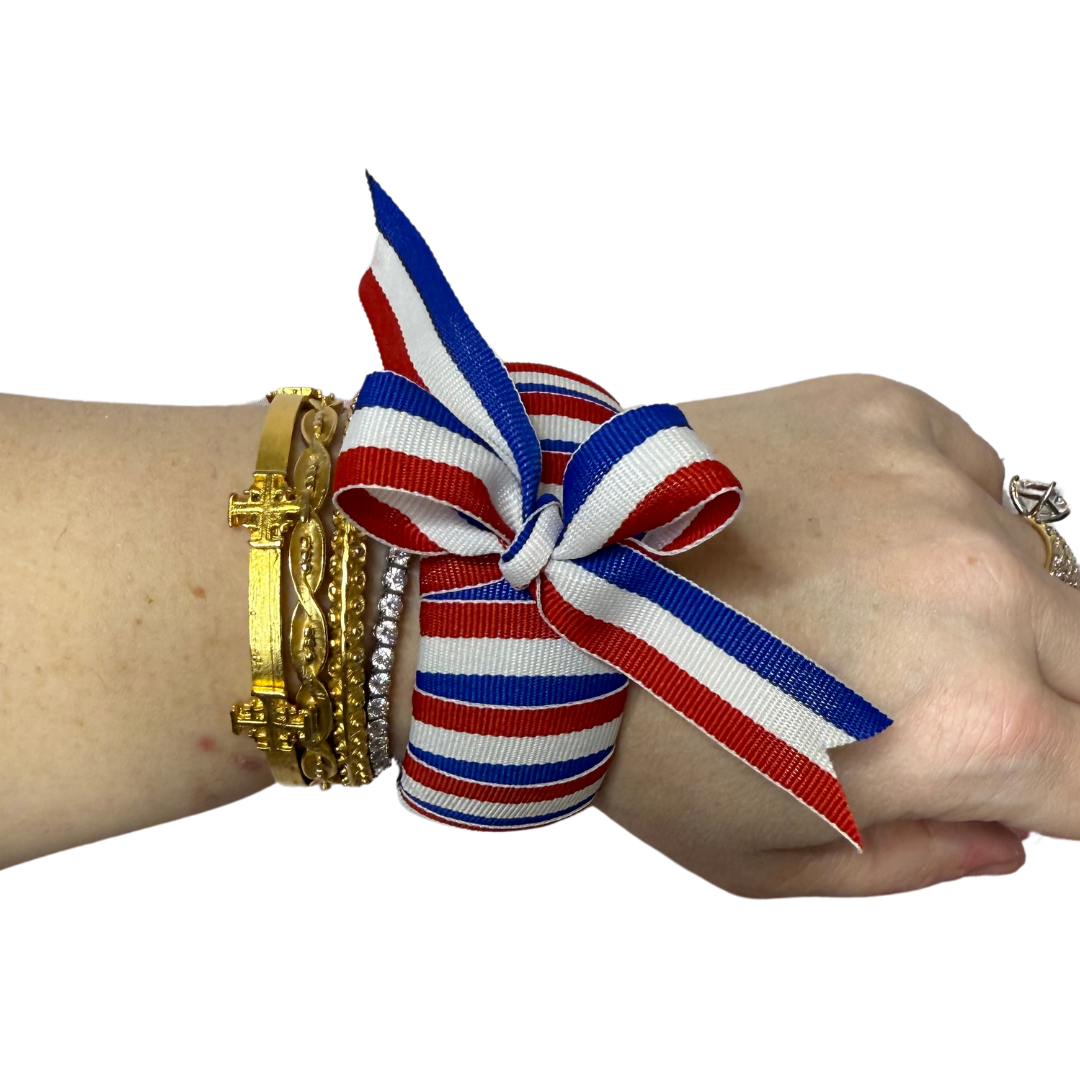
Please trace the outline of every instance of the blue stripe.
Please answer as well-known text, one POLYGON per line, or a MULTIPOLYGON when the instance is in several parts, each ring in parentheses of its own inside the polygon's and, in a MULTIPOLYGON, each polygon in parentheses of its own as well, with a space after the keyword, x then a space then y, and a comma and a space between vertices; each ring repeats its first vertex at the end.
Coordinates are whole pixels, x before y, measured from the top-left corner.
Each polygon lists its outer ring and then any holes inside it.
POLYGON ((617 672, 588 675, 553 676, 460 675, 417 671, 415 684, 417 688, 434 696, 477 704, 528 707, 565 704, 600 696, 622 688, 626 682, 625 677, 617 672))
POLYGON ((476 394, 487 413, 508 444, 516 462, 522 485, 522 519, 531 512, 540 481, 541 457, 535 432, 507 371, 474 326, 454 294, 430 249, 418 231, 372 177, 367 174, 378 228, 397 253, 421 296, 443 345, 476 394))
POLYGON ((597 404, 611 411, 615 411, 611 403, 585 393, 567 388, 538 383, 531 383, 519 382, 515 384, 519 392, 537 392, 557 394, 574 397, 597 404))
POLYGON ((521 765, 511 765, 484 763, 446 757, 421 750, 410 742, 408 749, 411 754, 426 765, 458 777, 495 784, 510 785, 529 785, 565 780, 585 773, 607 758, 611 752, 610 748, 585 756, 567 761, 521 765))
POLYGON ((516 590, 502 577, 495 581, 487 584, 449 592, 430 594, 424 594, 423 598, 424 602, 447 600, 508 600, 535 603, 530 590, 516 590))
POLYGON ((491 453, 496 453, 482 438, 461 422, 431 394, 403 376, 393 372, 381 371, 370 374, 365 380, 357 397, 356 408, 380 407, 399 411, 437 424, 480 445, 491 453))
POLYGON ((528 540, 539 519, 539 515, 537 512, 527 520, 520 531, 511 544, 505 551, 501 557, 501 562, 509 562, 521 549, 528 540))
POLYGON ((617 414, 595 431, 579 448, 568 463, 563 483, 564 519, 567 525, 588 496, 620 459, 651 436, 667 428, 689 426, 683 413, 676 406, 660 404, 636 408, 617 414))
POLYGON ((460 518, 470 525, 481 531, 490 532, 490 527, 458 509, 457 513, 460 518))
POLYGON ((509 818, 487 817, 469 814, 440 807, 420 799, 413 795, 402 790, 402 795, 407 799, 437 815, 446 817, 469 824, 501 826, 505 828, 548 822, 570 815, 588 805, 596 795, 591 795, 579 803, 560 811, 538 816, 509 818))
POLYGON ((549 439, 544 439, 540 441, 541 451, 548 451, 572 453, 577 450, 580 444, 569 441, 549 439))
POLYGON ((890 719, 845 685, 759 625, 684 578, 623 545, 615 545, 574 562, 615 585, 653 601, 731 656, 859 741, 873 736, 891 724, 890 719))

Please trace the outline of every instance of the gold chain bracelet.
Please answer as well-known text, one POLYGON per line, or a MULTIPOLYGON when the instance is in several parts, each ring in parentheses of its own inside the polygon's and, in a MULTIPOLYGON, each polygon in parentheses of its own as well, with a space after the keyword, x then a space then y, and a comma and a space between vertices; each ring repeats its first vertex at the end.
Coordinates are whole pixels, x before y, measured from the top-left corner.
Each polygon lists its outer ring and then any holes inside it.
POLYGON ((345 785, 367 784, 375 778, 369 756, 365 705, 363 627, 366 551, 363 535, 339 512, 335 512, 331 551, 329 596, 330 652, 327 671, 328 687, 333 703, 335 724, 333 738, 341 783, 345 785))
POLYGON ((252 482, 244 497, 230 495, 229 524, 249 528, 249 631, 252 673, 252 697, 232 707, 233 732, 251 737, 267 753, 276 781, 290 785, 363 784, 373 778, 367 754, 362 682, 363 651, 360 623, 366 550, 360 533, 337 514, 332 546, 329 625, 316 596, 326 574, 327 545, 319 512, 330 488, 332 462, 327 448, 335 434, 339 401, 310 387, 288 387, 272 392, 252 482), (288 697, 282 643, 281 564, 286 537, 289 532, 289 570, 298 601, 291 618, 289 640, 291 661, 300 685, 294 702, 288 697), (291 486, 285 481, 297 419, 306 444, 293 469, 291 486))

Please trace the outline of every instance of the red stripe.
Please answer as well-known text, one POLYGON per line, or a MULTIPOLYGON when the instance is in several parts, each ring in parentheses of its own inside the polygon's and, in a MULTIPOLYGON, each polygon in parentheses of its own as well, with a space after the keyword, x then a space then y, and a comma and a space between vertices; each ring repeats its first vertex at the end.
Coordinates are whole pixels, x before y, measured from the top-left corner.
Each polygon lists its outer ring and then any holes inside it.
POLYGON ((541 482, 551 484, 562 484, 566 468, 571 456, 568 452, 542 451, 542 467, 541 482))
POLYGON ((421 636, 428 637, 522 639, 558 639, 559 635, 542 619, 535 604, 514 601, 491 602, 422 601, 420 615, 421 636))
POLYGON ((526 363, 508 363, 504 365, 508 372, 515 373, 533 371, 571 379, 591 387, 613 400, 617 400, 610 392, 591 380, 570 371, 552 366, 526 363))
POLYGON ((496 510, 486 487, 473 473, 459 467, 386 448, 359 446, 344 451, 339 455, 334 486, 338 489, 349 486, 382 487, 430 497, 454 507, 480 520, 508 539, 513 534, 496 510))
POLYGON ((434 592, 453 591, 490 583, 501 578, 500 556, 496 554, 468 558, 452 554, 447 554, 424 559, 420 564, 420 591, 422 596, 434 592))
POLYGON ((622 715, 627 694, 627 686, 605 696, 591 701, 541 708, 497 708, 454 701, 437 697, 414 689, 412 703, 413 718, 429 725, 470 734, 518 737, 567 734, 589 729, 609 722, 622 715))
POLYGON ((399 323, 385 294, 370 268, 362 277, 359 288, 359 295, 376 339, 384 367, 388 370, 402 375, 422 387, 427 389, 411 361, 399 323))
POLYGON ((702 508, 682 533, 664 547, 664 552, 677 552, 700 541, 725 526, 735 514, 741 502, 741 492, 725 492, 702 508))
POLYGON ((603 777, 607 770, 611 760, 610 756, 599 765, 579 777, 547 785, 529 786, 506 786, 485 784, 456 777, 434 770, 407 753, 402 763, 402 769, 411 778, 429 788, 450 795, 484 802, 516 805, 559 798, 582 790, 603 777))
POLYGON ((616 414, 614 410, 591 401, 563 394, 536 392, 524 392, 520 396, 526 410, 531 415, 557 415, 579 419, 598 424, 602 424, 616 414))
POLYGON ((335 500, 340 510, 365 532, 387 544, 418 552, 437 552, 442 550, 404 514, 379 500, 361 488, 350 488, 336 493, 335 500))
MULTIPOLYGON (((607 543, 611 543, 669 524, 726 488, 738 488, 738 482, 724 464, 712 459, 693 463, 677 470, 650 491, 619 526, 607 543)), ((720 523, 727 520, 739 505, 741 493, 737 490, 721 495, 714 500, 720 504, 712 517, 720 518, 720 523)))
POLYGON ((813 809, 861 847, 861 840, 845 796, 837 779, 697 681, 648 643, 617 626, 596 619, 580 611, 564 599, 551 582, 542 576, 540 587, 544 615, 569 640, 621 670, 742 759, 813 809))

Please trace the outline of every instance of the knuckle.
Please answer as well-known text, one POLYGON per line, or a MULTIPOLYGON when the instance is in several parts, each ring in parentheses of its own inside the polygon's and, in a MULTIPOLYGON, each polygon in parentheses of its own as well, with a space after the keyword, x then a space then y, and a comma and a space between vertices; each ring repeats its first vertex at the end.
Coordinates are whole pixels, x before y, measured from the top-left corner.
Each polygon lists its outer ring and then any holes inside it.
POLYGON ((993 459, 989 466, 989 472, 996 486, 1000 489, 1004 488, 1006 476, 1006 471, 1004 462, 999 454, 991 447, 987 444, 988 450, 993 459))
POLYGON ((1003 492, 1006 477, 1005 466, 1000 456, 992 446, 979 437, 975 436, 980 442, 979 453, 981 459, 980 474, 985 477, 988 486, 1003 492))
POLYGON ((995 448, 985 439, 972 429, 969 423, 958 414, 944 406, 939 406, 932 420, 935 440, 943 451, 950 456, 957 456, 980 482, 990 488, 1002 489, 1004 484, 1004 463, 995 448))
POLYGON ((1047 707, 1036 693, 1012 690, 1001 694, 994 706, 990 709, 985 731, 986 740, 991 751, 996 771, 999 775, 1028 774, 1032 766, 1042 760, 1046 753, 1050 727, 1047 707))
POLYGON ((1042 774, 1047 762, 1054 759, 1054 723, 1045 697, 1016 671, 1001 676, 995 684, 972 685, 949 712, 939 732, 938 758, 943 774, 938 778, 956 800, 956 805, 980 816, 999 817, 1013 812, 1030 798, 1033 777, 1042 774))
POLYGON ((882 376, 861 374, 840 377, 844 380, 843 390, 846 405, 857 418, 872 426, 923 430, 927 428, 928 404, 932 399, 914 387, 882 376))

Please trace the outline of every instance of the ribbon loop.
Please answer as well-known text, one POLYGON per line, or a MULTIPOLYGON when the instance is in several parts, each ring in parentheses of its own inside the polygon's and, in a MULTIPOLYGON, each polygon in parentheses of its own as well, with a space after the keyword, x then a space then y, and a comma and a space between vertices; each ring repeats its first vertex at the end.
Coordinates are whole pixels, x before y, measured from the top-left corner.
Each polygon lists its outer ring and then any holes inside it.
POLYGON ((719 462, 689 426, 682 411, 670 404, 634 408, 610 418, 577 448, 567 465, 563 489, 566 529, 555 555, 560 558, 579 558, 630 537, 639 537, 644 546, 660 554, 672 554, 704 541, 731 522, 741 503, 741 490, 735 477, 719 462))
POLYGON ((629 677, 830 822, 856 845, 860 837, 829 758, 830 748, 874 735, 890 722, 873 706, 763 628, 656 561, 702 543, 730 524, 742 503, 741 486, 671 404, 622 410, 610 394, 585 378, 549 365, 502 364, 472 326, 418 232, 376 183, 371 183, 380 235, 375 257, 360 289, 387 371, 369 376, 357 398, 335 477, 335 503, 354 522, 378 540, 427 556, 421 564, 421 636, 411 734, 398 788, 417 811, 467 828, 522 828, 557 820, 588 806, 611 759, 629 677))

